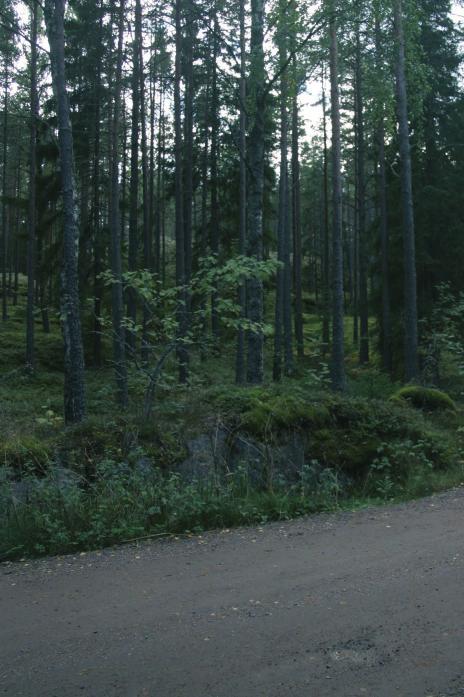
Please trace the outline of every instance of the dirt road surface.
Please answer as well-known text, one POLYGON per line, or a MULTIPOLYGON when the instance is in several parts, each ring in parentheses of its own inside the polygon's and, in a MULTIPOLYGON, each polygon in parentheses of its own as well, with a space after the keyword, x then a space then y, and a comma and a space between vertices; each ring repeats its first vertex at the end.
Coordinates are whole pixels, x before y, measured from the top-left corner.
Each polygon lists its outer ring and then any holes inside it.
POLYGON ((464 697, 464 490, 456 490, 424 500, 397 506, 329 515, 251 529, 213 533, 189 539, 150 542, 75 556, 0 565, 0 694, 12 697, 431 697, 464 697))

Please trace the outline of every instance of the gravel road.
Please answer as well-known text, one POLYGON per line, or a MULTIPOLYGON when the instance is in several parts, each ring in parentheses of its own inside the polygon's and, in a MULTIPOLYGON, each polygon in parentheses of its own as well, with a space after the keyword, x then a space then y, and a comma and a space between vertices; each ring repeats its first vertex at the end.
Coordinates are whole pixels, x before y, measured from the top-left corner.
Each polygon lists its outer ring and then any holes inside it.
POLYGON ((464 697, 464 488, 413 503, 350 513, 321 515, 288 523, 207 534, 197 537, 149 542, 85 554, 0 564, 0 694, 16 697, 282 697, 464 697))

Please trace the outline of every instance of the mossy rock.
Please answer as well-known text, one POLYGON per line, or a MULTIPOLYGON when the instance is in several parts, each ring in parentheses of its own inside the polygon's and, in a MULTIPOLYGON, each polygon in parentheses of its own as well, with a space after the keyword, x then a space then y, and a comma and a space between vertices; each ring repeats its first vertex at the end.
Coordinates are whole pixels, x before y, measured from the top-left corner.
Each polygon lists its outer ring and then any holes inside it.
POLYGON ((417 386, 408 386, 401 389, 392 396, 391 401, 398 403, 402 403, 406 402, 415 408, 426 412, 447 411, 456 412, 456 406, 453 400, 446 393, 436 389, 417 386))
POLYGON ((351 478, 356 479, 364 476, 375 457, 381 442, 381 438, 375 435, 366 436, 362 433, 358 433, 333 427, 315 430, 307 435, 307 447, 308 459, 317 461, 327 467, 337 469, 344 472, 351 478))
POLYGON ((252 406, 241 415, 240 428, 249 433, 257 436, 278 434, 284 431, 314 426, 320 427, 330 421, 330 413, 324 405, 316 404, 311 404, 296 396, 277 396, 264 400, 256 400, 252 406))

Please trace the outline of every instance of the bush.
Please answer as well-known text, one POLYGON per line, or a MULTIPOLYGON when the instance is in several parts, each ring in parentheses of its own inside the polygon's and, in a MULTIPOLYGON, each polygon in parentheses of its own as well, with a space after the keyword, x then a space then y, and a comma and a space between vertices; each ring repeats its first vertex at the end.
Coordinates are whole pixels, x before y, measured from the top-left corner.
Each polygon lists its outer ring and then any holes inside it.
POLYGON ((444 411, 448 410, 456 412, 456 406, 452 399, 444 392, 436 389, 417 386, 408 386, 401 389, 392 396, 392 401, 400 402, 406 402, 416 408, 426 412, 444 411))

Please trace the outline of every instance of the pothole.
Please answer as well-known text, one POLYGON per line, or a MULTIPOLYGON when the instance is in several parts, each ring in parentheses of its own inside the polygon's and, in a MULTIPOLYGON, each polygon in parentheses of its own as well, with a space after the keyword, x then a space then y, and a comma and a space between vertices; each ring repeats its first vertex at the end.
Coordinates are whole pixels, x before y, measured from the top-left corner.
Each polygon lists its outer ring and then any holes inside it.
POLYGON ((337 663, 343 663, 361 666, 373 666, 379 662, 379 659, 376 650, 373 648, 361 648, 357 649, 341 648, 330 652, 330 658, 337 663))

